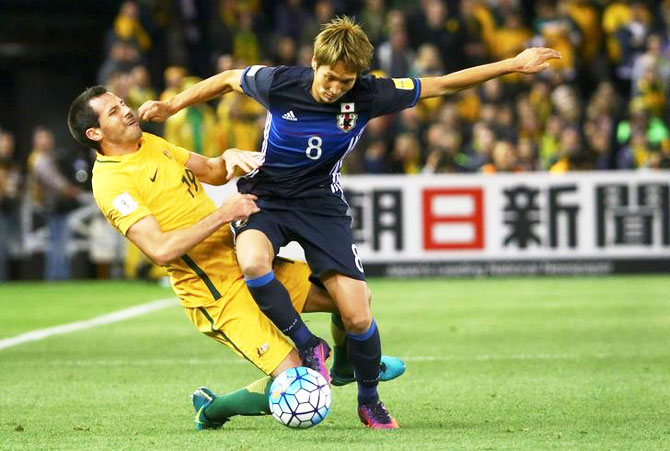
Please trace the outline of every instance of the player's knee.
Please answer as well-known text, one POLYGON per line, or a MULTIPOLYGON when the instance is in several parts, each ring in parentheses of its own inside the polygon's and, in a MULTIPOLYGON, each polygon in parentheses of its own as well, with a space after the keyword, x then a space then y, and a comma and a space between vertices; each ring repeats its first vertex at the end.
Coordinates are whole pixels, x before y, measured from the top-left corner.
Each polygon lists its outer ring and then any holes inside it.
POLYGON ((342 320, 346 331, 353 334, 359 334, 367 332, 370 326, 372 321, 372 317, 369 311, 367 312, 358 312, 352 315, 342 316, 342 320))
POLYGON ((256 258, 247 258, 244 262, 240 261, 239 263, 243 274, 247 279, 260 277, 268 273, 272 268, 271 262, 267 261, 260 256, 256 258))

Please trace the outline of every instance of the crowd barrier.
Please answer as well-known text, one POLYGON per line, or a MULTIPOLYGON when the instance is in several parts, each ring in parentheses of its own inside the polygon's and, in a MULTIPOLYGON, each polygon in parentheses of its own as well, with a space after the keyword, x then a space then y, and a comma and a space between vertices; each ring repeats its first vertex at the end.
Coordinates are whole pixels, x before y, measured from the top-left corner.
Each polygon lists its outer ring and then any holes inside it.
MULTIPOLYGON (((557 175, 541 173, 483 175, 343 176, 341 180, 350 209, 356 246, 352 251, 352 258, 360 257, 368 275, 406 277, 427 276, 547 275, 670 272, 670 171, 579 172, 557 175)), ((234 187, 208 187, 209 194, 219 203, 234 187)), ((282 255, 302 259, 300 248, 294 244, 282 250, 282 255)))

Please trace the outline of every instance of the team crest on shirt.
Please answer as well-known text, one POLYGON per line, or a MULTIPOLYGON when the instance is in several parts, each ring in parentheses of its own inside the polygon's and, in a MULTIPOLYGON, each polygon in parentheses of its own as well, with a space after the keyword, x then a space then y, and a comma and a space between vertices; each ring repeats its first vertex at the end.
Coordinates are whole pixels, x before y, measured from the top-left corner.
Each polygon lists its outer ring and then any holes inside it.
POLYGON ((352 102, 348 103, 341 103, 341 113, 337 115, 337 127, 346 132, 348 132, 356 126, 357 115, 355 112, 355 104, 352 102))

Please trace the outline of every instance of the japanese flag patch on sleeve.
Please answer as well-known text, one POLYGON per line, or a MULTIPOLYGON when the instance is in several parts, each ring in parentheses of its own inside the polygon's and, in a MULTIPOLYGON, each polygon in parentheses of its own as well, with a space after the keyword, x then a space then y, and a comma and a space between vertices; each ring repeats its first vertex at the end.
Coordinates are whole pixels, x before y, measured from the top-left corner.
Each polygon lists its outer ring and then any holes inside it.
POLYGON ((138 208, 138 204, 132 197, 128 192, 124 192, 116 197, 113 201, 113 207, 121 213, 121 217, 125 217, 133 212, 138 208))

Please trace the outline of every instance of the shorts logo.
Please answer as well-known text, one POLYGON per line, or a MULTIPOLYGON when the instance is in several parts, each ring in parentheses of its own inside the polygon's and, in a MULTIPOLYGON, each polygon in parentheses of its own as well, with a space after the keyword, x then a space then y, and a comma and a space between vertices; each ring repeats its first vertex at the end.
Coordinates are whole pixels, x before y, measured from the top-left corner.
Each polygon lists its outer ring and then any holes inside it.
POLYGON ((257 348, 258 357, 262 357, 268 350, 269 349, 269 345, 268 343, 264 343, 264 344, 257 348))
POLYGON ((355 104, 352 102, 348 103, 341 103, 341 114, 337 114, 337 127, 346 132, 347 132, 356 127, 357 114, 355 112, 355 104))
POLYGON ((248 218, 246 218, 244 219, 238 220, 234 222, 234 227, 236 228, 240 228, 245 226, 248 222, 248 218))

